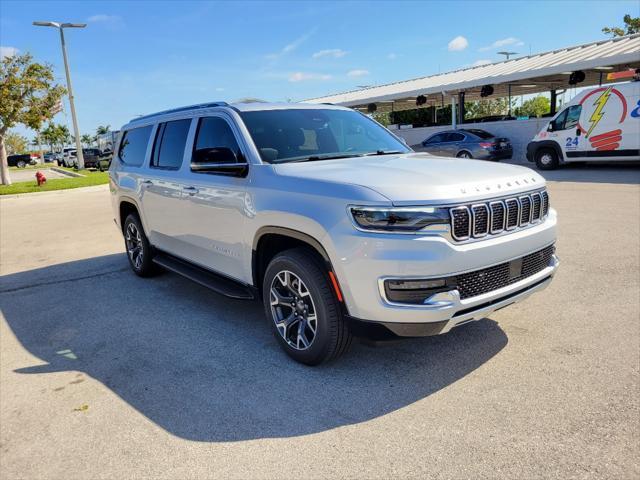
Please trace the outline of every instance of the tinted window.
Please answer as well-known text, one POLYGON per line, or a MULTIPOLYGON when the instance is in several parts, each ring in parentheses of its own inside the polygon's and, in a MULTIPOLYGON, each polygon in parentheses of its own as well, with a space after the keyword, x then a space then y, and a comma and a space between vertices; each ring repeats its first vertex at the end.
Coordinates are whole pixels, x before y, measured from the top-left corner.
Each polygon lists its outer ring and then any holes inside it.
POLYGON ((424 143, 425 145, 443 142, 445 138, 445 134, 437 134, 427 139, 424 143))
POLYGON ((119 150, 119 158, 127 165, 139 166, 143 163, 152 127, 153 126, 147 126, 145 127, 135 128, 124 132, 122 141, 119 150))
POLYGON ((489 139, 494 137, 494 135, 490 134, 490 133, 480 129, 467 129, 466 131, 471 133, 476 136, 482 139, 489 139))
POLYGON ((446 136, 446 141, 449 142, 460 142, 464 140, 465 138, 463 134, 457 133, 448 133, 446 136))
POLYGON ((383 127, 361 113, 349 110, 327 109, 311 109, 301 108, 242 112, 241 115, 264 162, 279 163, 283 161, 300 160, 313 156, 354 156, 381 151, 392 151, 409 152, 408 148, 383 127))
POLYGON ((243 157, 239 146, 229 124, 223 119, 219 117, 205 117, 200 120, 196 136, 195 146, 192 158, 192 163, 207 163, 211 150, 226 148, 234 152, 238 161, 243 157))
POLYGON ((154 146, 151 165, 158 168, 178 169, 181 166, 183 158, 188 134, 191 122, 191 119, 185 119, 176 121, 167 122, 159 125, 154 146))
POLYGON ((556 116, 556 119, 552 121, 553 130, 560 130, 564 129, 564 124, 566 120, 567 116, 567 109, 565 109, 562 113, 561 112, 557 118, 556 116))

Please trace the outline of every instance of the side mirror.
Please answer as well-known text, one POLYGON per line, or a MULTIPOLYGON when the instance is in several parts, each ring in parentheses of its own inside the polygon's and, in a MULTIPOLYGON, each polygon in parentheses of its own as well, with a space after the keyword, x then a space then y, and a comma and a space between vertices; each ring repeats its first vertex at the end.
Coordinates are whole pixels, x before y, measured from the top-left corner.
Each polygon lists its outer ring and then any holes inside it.
POLYGON ((239 160, 235 152, 226 147, 215 147, 196 150, 193 155, 193 159, 191 163, 191 170, 196 172, 211 173, 216 173, 237 176, 245 176, 248 170, 248 163, 239 160))
POLYGON ((554 131, 554 122, 550 122, 547 128, 547 131, 550 132, 554 131))

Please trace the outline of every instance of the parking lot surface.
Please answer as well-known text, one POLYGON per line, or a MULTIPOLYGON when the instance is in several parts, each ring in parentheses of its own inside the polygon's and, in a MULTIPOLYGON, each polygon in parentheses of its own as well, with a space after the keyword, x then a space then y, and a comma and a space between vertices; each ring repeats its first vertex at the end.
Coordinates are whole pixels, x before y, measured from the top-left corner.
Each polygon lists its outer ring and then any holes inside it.
POLYGON ((548 173, 552 206, 558 210, 560 271, 549 289, 481 321, 461 326, 445 336, 408 340, 379 347, 356 344, 340 361, 314 369, 295 364, 277 348, 259 304, 228 300, 172 273, 142 280, 129 272, 121 238, 113 224, 107 186, 0 200, 0 308, 0 477, 5 478, 491 478, 638 478, 640 446, 639 354, 640 350, 640 169, 591 167, 566 169, 548 173))

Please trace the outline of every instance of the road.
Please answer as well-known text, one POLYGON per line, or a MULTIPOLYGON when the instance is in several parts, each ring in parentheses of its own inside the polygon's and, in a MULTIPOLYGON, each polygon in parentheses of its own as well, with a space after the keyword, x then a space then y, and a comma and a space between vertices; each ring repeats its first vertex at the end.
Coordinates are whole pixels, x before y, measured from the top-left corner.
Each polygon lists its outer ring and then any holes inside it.
POLYGON ((640 349, 640 169, 592 169, 578 168, 549 173, 551 200, 560 215, 558 252, 563 264, 551 288, 525 301, 440 337, 409 340, 379 347, 356 344, 339 362, 313 369, 293 363, 276 347, 258 304, 227 300, 171 273, 144 280, 129 273, 121 238, 113 225, 106 186, 0 200, 2 267, 0 281, 0 478, 360 478, 639 478, 640 445, 639 353, 640 349))

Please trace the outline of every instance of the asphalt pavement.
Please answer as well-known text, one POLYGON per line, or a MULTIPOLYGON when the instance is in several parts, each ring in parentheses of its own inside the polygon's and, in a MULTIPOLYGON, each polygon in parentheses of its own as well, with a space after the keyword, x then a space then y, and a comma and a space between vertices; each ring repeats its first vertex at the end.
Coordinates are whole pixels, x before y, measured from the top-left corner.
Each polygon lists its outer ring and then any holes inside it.
POLYGON ((293 363, 278 347, 269 330, 259 304, 225 299, 177 275, 166 273, 151 279, 140 279, 129 271, 121 238, 113 223, 107 186, 0 199, 0 478, 86 479, 91 478, 456 478, 640 478, 640 169, 579 167, 548 173, 551 202, 560 215, 558 250, 562 265, 551 287, 484 320, 462 326, 443 336, 403 341, 379 347, 357 344, 337 362, 314 369, 293 363))

